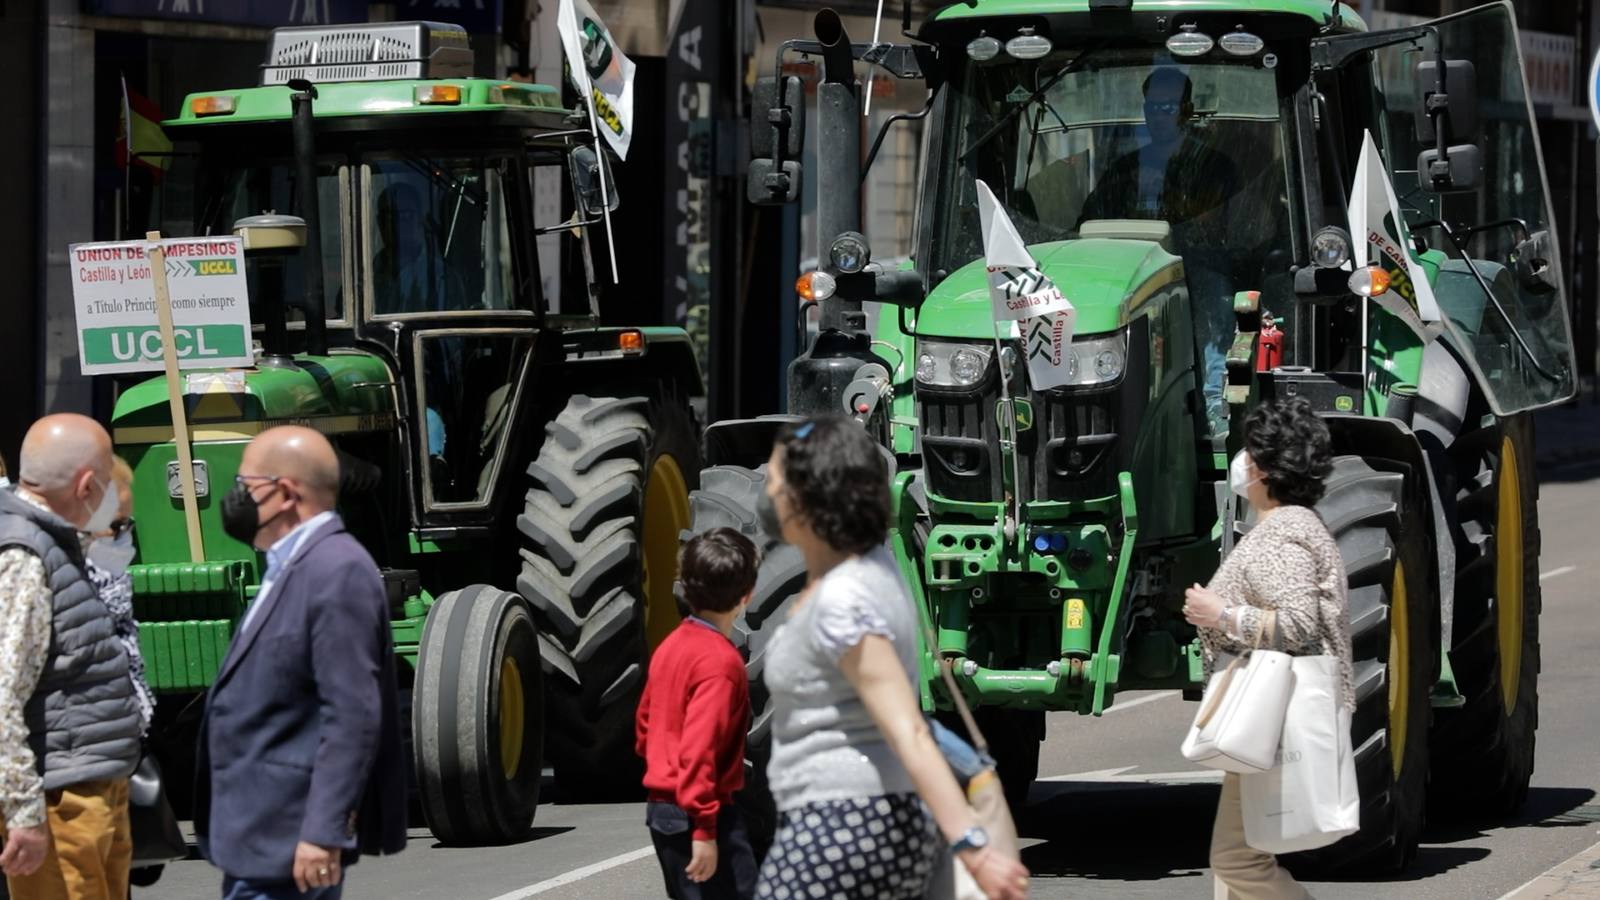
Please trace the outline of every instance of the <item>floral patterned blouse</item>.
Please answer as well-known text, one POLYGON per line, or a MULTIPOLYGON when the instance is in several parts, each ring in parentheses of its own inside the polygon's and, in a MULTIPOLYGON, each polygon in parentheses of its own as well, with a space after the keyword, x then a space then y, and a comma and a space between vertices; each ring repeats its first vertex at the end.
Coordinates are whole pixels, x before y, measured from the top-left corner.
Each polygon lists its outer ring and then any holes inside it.
POLYGON ((1200 628, 1208 674, 1218 653, 1241 654, 1251 647, 1268 611, 1276 611, 1276 648, 1295 655, 1329 655, 1339 658, 1342 702, 1346 709, 1355 710, 1345 567, 1337 543, 1317 513, 1308 507, 1285 505, 1268 512, 1237 544, 1215 573, 1209 587, 1235 610, 1237 638, 1221 629, 1200 628))

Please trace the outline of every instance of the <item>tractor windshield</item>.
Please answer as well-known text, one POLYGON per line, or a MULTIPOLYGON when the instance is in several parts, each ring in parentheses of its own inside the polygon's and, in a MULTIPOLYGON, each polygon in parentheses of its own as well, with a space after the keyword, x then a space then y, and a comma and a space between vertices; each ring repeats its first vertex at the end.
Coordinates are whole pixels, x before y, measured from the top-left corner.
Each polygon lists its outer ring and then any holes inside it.
POLYGON ((932 269, 951 271, 980 257, 983 251, 974 180, 983 179, 1001 199, 1025 240, 1035 243, 1073 238, 1086 220, 1159 219, 1171 226, 1170 250, 1183 256, 1212 403, 1219 403, 1225 349, 1232 332, 1231 294, 1257 288, 1274 314, 1291 312, 1289 158, 1275 69, 1265 67, 1260 59, 1176 61, 1159 48, 1098 49, 1075 63, 1070 53, 1035 62, 968 63, 955 80, 936 209, 955 212, 933 217, 932 269))

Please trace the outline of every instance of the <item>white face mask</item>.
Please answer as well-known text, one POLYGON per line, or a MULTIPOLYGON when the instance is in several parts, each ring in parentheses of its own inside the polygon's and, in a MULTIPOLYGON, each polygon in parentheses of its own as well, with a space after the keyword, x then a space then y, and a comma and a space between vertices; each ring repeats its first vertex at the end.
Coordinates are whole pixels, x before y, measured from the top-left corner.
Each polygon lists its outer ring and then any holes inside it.
POLYGON ((90 545, 87 551, 87 558, 103 571, 119 576, 123 574, 136 554, 136 549, 133 543, 131 532, 126 531, 115 538, 96 538, 90 545))
POLYGON ((1229 479, 1230 488, 1235 495, 1248 500, 1248 491, 1251 486, 1260 481, 1260 477, 1250 478, 1251 461, 1246 452, 1241 450, 1230 462, 1229 479))
POLYGON ((109 480, 105 484, 101 499, 88 520, 81 528, 82 531, 93 534, 108 530, 115 519, 120 505, 116 485, 113 480, 109 480))

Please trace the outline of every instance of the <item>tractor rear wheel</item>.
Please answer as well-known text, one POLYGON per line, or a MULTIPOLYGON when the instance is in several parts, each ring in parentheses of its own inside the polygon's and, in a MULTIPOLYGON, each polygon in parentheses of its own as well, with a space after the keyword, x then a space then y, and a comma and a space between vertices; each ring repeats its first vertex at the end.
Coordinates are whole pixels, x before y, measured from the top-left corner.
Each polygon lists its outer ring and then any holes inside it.
POLYGON ((1318 868, 1348 867, 1384 871, 1402 869, 1416 854, 1426 810, 1431 687, 1437 674, 1430 581, 1427 574, 1430 557, 1429 530, 1420 517, 1415 476, 1403 465, 1353 456, 1336 456, 1325 496, 1316 508, 1337 540, 1347 572, 1354 687, 1357 706, 1352 719, 1352 737, 1361 803, 1361 830, 1330 847, 1300 855, 1301 861, 1318 868))
POLYGON ((423 815, 437 839, 446 844, 471 845, 508 842, 523 837, 535 816, 541 778, 544 729, 544 706, 538 638, 527 602, 518 595, 484 585, 475 585, 439 596, 426 617, 412 696, 412 747, 423 815))
POLYGON ((650 651, 680 621, 673 591, 679 533, 689 524, 688 482, 698 470, 698 446, 689 414, 675 403, 645 397, 596 397, 572 396, 545 428, 545 440, 527 472, 531 482, 517 526, 523 540, 518 588, 533 606, 546 678, 550 728, 549 752, 560 793, 568 800, 634 796, 641 791, 642 763, 633 751, 634 715, 650 651))
POLYGON ((805 584, 806 570, 798 549, 767 536, 756 513, 757 503, 765 488, 766 466, 754 470, 733 466, 718 466, 701 472, 700 489, 691 494, 692 524, 684 538, 718 527, 732 527, 749 537, 763 553, 754 596, 734 628, 734 640, 747 660, 751 706, 751 726, 747 736, 745 786, 738 799, 758 858, 764 856, 777 827, 777 813, 767 784, 766 769, 771 750, 771 697, 762 678, 768 642, 791 602, 805 584))
POLYGON ((1538 573, 1540 546, 1532 422, 1524 416, 1493 422, 1459 437, 1451 447, 1457 478, 1457 559, 1452 666, 1465 706, 1436 713, 1433 764, 1438 797, 1447 803, 1499 815, 1515 811, 1526 799, 1534 763, 1538 711, 1539 621, 1542 599, 1538 573))

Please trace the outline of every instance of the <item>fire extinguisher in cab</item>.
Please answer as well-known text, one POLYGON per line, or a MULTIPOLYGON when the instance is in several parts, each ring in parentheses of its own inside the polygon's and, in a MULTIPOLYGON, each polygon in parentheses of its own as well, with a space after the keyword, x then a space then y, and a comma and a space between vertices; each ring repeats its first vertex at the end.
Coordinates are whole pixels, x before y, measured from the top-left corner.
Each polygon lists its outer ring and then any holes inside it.
POLYGON ((1282 360, 1283 332, 1277 327, 1275 318, 1268 310, 1261 313, 1261 326, 1258 334, 1257 365, 1256 369, 1258 373, 1269 373, 1279 366, 1282 360))

